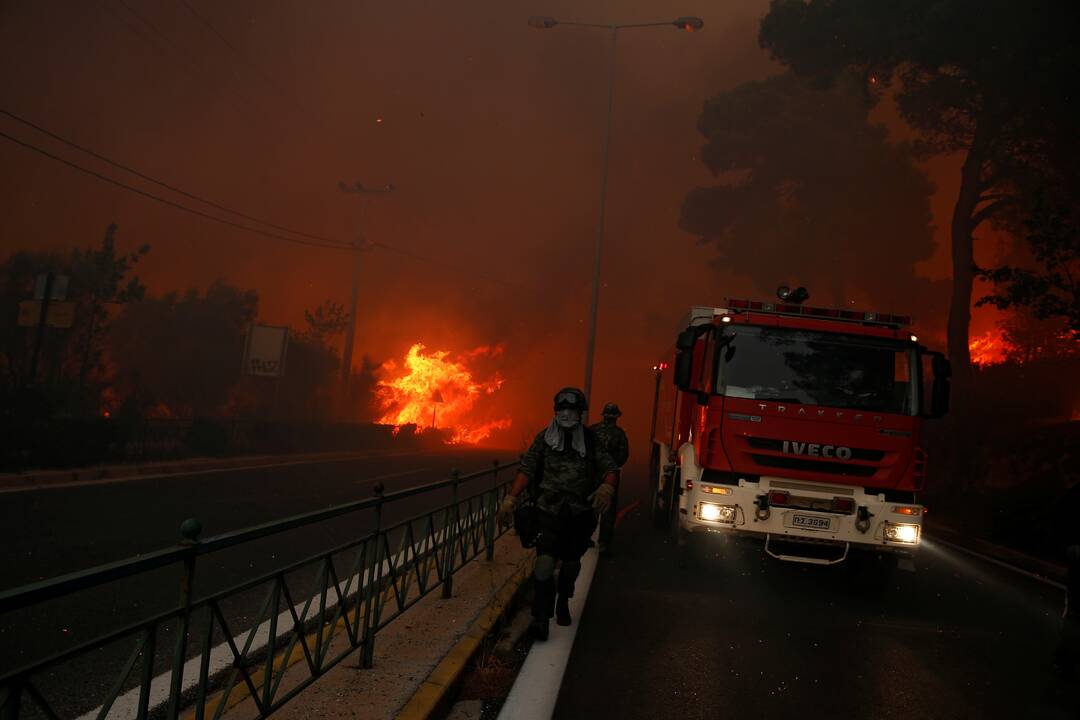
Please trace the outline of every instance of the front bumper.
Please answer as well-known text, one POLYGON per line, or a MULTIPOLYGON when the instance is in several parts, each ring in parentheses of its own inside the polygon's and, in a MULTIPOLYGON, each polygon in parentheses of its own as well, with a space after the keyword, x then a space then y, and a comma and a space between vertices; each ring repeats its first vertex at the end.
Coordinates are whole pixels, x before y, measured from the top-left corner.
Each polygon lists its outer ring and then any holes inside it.
POLYGON ((684 531, 759 536, 768 544, 777 541, 843 547, 842 561, 849 548, 910 555, 918 548, 921 540, 923 513, 922 506, 886 501, 884 496, 857 487, 821 484, 764 476, 757 482, 740 479, 738 485, 692 482, 691 488, 684 488, 679 503, 678 522, 684 531), (768 500, 775 492, 789 494, 791 505, 774 505, 768 500), (849 512, 826 509, 838 500, 851 507, 849 512))

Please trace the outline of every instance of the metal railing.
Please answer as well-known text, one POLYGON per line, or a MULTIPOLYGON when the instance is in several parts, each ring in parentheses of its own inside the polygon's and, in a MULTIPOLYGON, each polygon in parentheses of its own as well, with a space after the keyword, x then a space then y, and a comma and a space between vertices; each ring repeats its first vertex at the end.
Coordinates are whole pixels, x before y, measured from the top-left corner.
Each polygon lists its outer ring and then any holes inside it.
POLYGON ((491 561, 496 540, 506 531, 496 523, 497 509, 512 477, 499 478, 499 473, 519 464, 494 462, 491 469, 465 475, 454 471, 449 479, 386 494, 378 483, 373 497, 201 540, 199 522, 190 519, 181 526, 182 542, 174 547, 0 593, 0 614, 35 608, 45 602, 171 566, 179 568, 179 601, 174 608, 32 663, 0 678, 0 720, 43 717, 154 718, 219 718, 245 691, 260 718, 270 715, 358 649, 362 667, 372 667, 377 633, 437 587, 450 598, 455 572, 482 552, 491 561), (294 529, 364 510, 374 512, 374 527, 360 537, 225 590, 196 599, 192 593, 197 564, 202 557, 294 529), (61 666, 90 658, 101 648, 119 643, 131 648, 122 664, 108 668, 112 685, 100 699, 64 697, 66 683, 43 684, 61 666), (451 501, 384 527, 384 510, 396 502, 449 490, 451 501), (229 603, 243 595, 266 588, 250 626, 241 630, 229 617, 229 603), (462 484, 489 479, 481 491, 459 498, 462 484), (307 593, 297 587, 296 575, 309 577, 315 573, 307 593), (172 648, 158 648, 163 632, 172 636, 172 648))

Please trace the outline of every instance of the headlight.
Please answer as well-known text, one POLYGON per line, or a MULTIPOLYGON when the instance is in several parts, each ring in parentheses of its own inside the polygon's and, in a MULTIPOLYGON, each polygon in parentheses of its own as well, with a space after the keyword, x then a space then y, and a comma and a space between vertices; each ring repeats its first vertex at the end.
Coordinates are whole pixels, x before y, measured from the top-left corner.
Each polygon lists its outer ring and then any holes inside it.
POLYGON ((915 544, 919 543, 920 525, 906 524, 886 523, 884 527, 884 538, 887 542, 891 542, 907 544, 915 544))
POLYGON ((699 518, 706 521, 729 523, 734 522, 736 517, 736 507, 732 506, 723 506, 710 503, 701 503, 699 507, 699 518))

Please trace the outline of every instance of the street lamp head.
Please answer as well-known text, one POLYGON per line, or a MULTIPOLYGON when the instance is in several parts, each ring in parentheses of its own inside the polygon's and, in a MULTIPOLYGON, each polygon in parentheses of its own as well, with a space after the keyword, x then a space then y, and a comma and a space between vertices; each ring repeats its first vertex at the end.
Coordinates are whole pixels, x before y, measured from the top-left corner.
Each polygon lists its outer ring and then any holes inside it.
POLYGON ((549 29, 557 25, 558 21, 551 17, 543 16, 531 16, 528 21, 528 25, 535 29, 549 29))
POLYGON ((704 21, 700 18, 691 16, 683 16, 685 17, 680 17, 673 21, 673 24, 680 29, 690 32, 698 31, 702 29, 704 25, 704 21))

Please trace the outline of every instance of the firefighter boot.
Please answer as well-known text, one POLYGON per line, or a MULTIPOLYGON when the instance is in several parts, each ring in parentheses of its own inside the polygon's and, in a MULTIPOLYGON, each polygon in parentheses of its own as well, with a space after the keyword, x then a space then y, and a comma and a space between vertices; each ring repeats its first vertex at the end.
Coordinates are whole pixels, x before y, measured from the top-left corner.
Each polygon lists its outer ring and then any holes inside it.
POLYGON ((529 633, 535 640, 546 641, 549 635, 549 619, 553 614, 553 607, 555 603, 555 583, 553 579, 543 580, 534 580, 534 595, 532 613, 533 618, 529 627, 529 633))
POLYGON ((556 614, 556 623, 561 626, 567 626, 571 625, 572 621, 568 605, 568 598, 564 595, 560 594, 557 599, 555 614, 556 614))
POLYGON ((564 562, 559 570, 558 581, 558 596, 555 609, 556 623, 561 626, 570 626, 572 621, 568 605, 569 600, 574 594, 574 586, 581 567, 579 562, 564 562))

